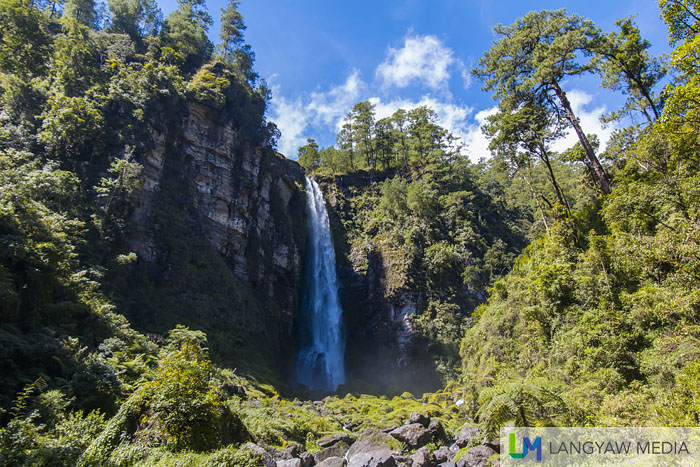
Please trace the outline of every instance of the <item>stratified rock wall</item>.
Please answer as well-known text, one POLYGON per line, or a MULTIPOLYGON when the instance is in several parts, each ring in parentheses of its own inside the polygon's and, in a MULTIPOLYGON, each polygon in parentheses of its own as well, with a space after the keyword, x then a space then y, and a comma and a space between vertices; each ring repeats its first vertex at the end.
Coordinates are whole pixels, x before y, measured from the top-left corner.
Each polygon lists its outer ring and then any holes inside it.
POLYGON ((185 223, 191 226, 197 236, 205 238, 234 274, 263 303, 278 307, 283 323, 269 323, 271 327, 282 328, 287 335, 275 345, 291 344, 299 300, 305 243, 304 172, 298 164, 276 153, 268 147, 252 144, 250 135, 239 134, 236 124, 221 111, 197 102, 189 102, 187 115, 179 129, 163 134, 153 134, 153 148, 143 157, 144 181, 142 192, 138 197, 133 219, 140 232, 131 239, 130 248, 147 262, 156 263, 171 255, 162 237, 163 219, 160 206, 165 202, 175 204, 185 223), (180 197, 176 202, 171 200, 174 195, 180 197))

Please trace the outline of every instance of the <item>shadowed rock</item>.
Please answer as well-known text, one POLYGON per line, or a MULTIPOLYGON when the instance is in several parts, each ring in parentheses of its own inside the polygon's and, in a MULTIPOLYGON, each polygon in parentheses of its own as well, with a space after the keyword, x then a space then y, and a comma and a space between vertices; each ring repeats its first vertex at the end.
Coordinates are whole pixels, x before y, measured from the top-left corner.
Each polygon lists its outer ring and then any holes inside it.
POLYGON ((318 467, 344 467, 346 466, 346 462, 344 458, 338 457, 330 457, 315 466, 318 467))
POLYGON ((427 428, 430 422, 430 418, 418 412, 412 412, 409 417, 408 424, 415 424, 417 423, 422 425, 427 428))
POLYGON ((426 447, 422 447, 415 452, 411 457, 413 467, 436 467, 437 463, 436 458, 432 451, 426 447))
POLYGON ((396 467, 397 463, 394 457, 394 452, 389 450, 378 450, 376 451, 364 452, 356 454, 349 459, 348 467, 396 467))
POLYGON ((389 434, 398 440, 414 448, 421 447, 431 441, 431 434, 424 426, 418 423, 404 425, 394 430, 389 434))
POLYGON ((389 451, 398 453, 400 446, 396 439, 388 434, 377 431, 375 430, 369 429, 364 431, 351 447, 347 453, 347 459, 351 461, 354 456, 361 453, 366 453, 376 451, 389 451))
POLYGON ((331 446, 326 448, 319 452, 314 455, 314 460, 316 464, 318 464, 331 457, 344 457, 348 451, 349 445, 343 441, 339 441, 331 446))
POLYGON ((349 445, 352 443, 350 437, 347 433, 336 433, 323 437, 317 441, 317 444, 322 447, 325 448, 329 447, 341 441, 349 445))

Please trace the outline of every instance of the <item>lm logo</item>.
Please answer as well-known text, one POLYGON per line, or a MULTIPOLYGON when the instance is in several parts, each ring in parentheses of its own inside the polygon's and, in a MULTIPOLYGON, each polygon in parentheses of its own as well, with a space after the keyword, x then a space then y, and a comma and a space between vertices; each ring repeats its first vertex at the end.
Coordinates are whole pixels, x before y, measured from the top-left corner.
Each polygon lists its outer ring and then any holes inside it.
POLYGON ((523 453, 516 453, 516 440, 515 433, 509 433, 509 454, 512 458, 516 459, 520 459, 524 458, 532 451, 536 451, 536 461, 541 463, 542 459, 542 446, 541 437, 534 438, 534 442, 530 442, 530 438, 526 437, 523 438, 523 453))

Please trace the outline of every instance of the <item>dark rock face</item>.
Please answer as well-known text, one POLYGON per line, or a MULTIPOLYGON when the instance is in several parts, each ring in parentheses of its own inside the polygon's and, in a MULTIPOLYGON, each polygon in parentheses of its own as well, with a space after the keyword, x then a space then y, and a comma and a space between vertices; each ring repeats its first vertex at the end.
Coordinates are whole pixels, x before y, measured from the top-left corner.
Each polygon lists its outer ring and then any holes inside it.
POLYGON ((318 179, 328 199, 330 206, 329 216, 336 253, 340 301, 344 310, 347 334, 346 371, 349 380, 358 379, 371 384, 377 388, 399 387, 407 391, 418 394, 437 389, 441 383, 434 371, 434 364, 419 347, 410 317, 423 310, 425 299, 411 287, 404 283, 406 278, 393 277, 390 272, 394 269, 392 261, 397 261, 384 254, 374 243, 364 248, 352 247, 349 240, 351 234, 342 222, 352 216, 349 204, 346 200, 352 198, 352 187, 368 186, 371 182, 369 174, 355 173, 327 179, 318 179))
MULTIPOLYGON (((304 171, 297 163, 277 154, 268 147, 257 145, 254 135, 242 133, 237 124, 224 110, 211 108, 201 103, 189 102, 187 116, 179 128, 171 128, 162 134, 154 134, 152 148, 142 159, 144 180, 143 187, 137 195, 132 220, 138 227, 129 242, 129 249, 137 253, 157 295, 161 289, 164 303, 159 308, 171 308, 160 317, 157 310, 125 310, 137 327, 149 332, 160 332, 159 326, 171 326, 168 314, 179 314, 177 321, 206 331, 211 339, 216 332, 229 334, 227 345, 236 340, 230 336, 242 325, 233 323, 237 317, 246 322, 261 336, 268 335, 269 342, 260 342, 267 353, 260 358, 284 368, 290 360, 281 361, 281 350, 295 347, 295 323, 300 295, 306 235, 304 180, 304 171), (266 320, 260 311, 269 313, 266 320)), ((239 345, 255 356, 255 350, 248 341, 239 345)))
POLYGON ((307 452, 304 452, 300 454, 300 458, 303 467, 310 467, 313 465, 314 461, 313 455, 307 452))
POLYGON ((414 448, 419 448, 431 441, 431 434, 424 426, 418 423, 414 423, 398 427, 389 434, 401 442, 403 442, 414 448))
POLYGON ((325 448, 333 445, 341 441, 347 444, 351 444, 350 436, 346 433, 334 433, 336 434, 329 435, 322 438, 317 441, 318 445, 325 448))

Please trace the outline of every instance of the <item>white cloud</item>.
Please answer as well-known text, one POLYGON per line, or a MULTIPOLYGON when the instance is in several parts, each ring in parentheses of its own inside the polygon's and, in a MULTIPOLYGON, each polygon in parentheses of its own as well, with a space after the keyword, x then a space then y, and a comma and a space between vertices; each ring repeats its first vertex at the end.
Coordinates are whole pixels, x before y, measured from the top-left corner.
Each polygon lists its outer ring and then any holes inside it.
POLYGON ((280 129, 281 135, 278 145, 278 150, 283 154, 292 159, 296 158, 298 148, 306 143, 306 139, 315 136, 313 129, 323 126, 340 129, 343 119, 360 97, 366 86, 360 75, 359 71, 354 70, 343 84, 332 87, 324 92, 312 92, 310 99, 305 101, 300 98, 292 100, 280 96, 279 87, 273 87, 273 97, 270 110, 270 118, 280 129))
POLYGON ((305 131, 307 127, 311 116, 305 108, 300 99, 292 100, 288 100, 282 97, 273 97, 270 111, 271 119, 277 126, 281 132, 281 136, 278 142, 278 150, 289 158, 296 159, 296 154, 297 148, 305 144, 306 140, 305 131))
POLYGON ((366 86, 360 75, 359 70, 354 70, 343 85, 332 87, 328 92, 316 92, 312 93, 310 101, 307 106, 308 111, 312 113, 315 119, 318 123, 336 127, 339 130, 343 119, 359 99, 366 86))
POLYGON ((448 69, 455 61, 452 50, 444 46, 436 36, 410 36, 405 39, 404 46, 400 49, 389 48, 387 59, 376 68, 376 75, 385 87, 394 86, 402 88, 416 82, 435 90, 445 87, 450 77, 448 69))
POLYGON ((486 122, 487 117, 497 113, 497 108, 495 105, 494 107, 480 111, 474 117, 476 123, 471 126, 467 134, 463 139, 470 159, 473 162, 478 162, 480 159, 492 157, 488 147, 489 141, 482 131, 481 128, 486 122))
POLYGON ((463 61, 459 60, 457 64, 459 71, 463 81, 463 86, 465 90, 470 89, 472 82, 472 77, 471 73, 464 63, 463 61))

